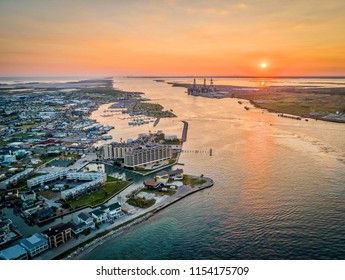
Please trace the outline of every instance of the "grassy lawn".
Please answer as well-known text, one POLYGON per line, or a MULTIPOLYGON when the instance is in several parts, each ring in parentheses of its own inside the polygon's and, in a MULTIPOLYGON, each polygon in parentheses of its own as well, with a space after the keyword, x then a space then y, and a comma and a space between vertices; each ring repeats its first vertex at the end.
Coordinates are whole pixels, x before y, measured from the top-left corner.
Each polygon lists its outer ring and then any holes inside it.
POLYGON ((148 190, 144 188, 145 189, 140 190, 139 193, 141 192, 152 193, 158 196, 162 196, 166 195, 171 196, 175 194, 176 192, 176 190, 172 190, 168 189, 168 191, 160 191, 152 190, 148 190))
POLYGON ((181 145, 181 141, 178 139, 174 139, 176 140, 166 140, 162 143, 164 144, 169 145, 181 145))
POLYGON ((136 207, 143 208, 148 208, 153 205, 154 205, 156 200, 154 199, 148 199, 137 197, 133 197, 127 200, 128 205, 129 204, 136 207))
POLYGON ((93 207, 103 203, 108 199, 117 193, 121 191, 129 185, 129 183, 125 181, 123 181, 117 180, 119 181, 107 182, 106 182, 104 186, 99 190, 88 195, 86 195, 75 200, 72 200, 68 201, 72 208, 77 208, 85 206, 91 206, 93 207))
POLYGON ((60 197, 60 192, 54 192, 50 190, 44 190, 39 192, 38 191, 37 195, 40 195, 47 199, 52 200, 59 199, 60 197))
POLYGON ((189 185, 189 186, 193 187, 204 184, 207 181, 203 179, 201 179, 193 178, 187 175, 184 175, 183 181, 182 181, 185 185, 189 185))

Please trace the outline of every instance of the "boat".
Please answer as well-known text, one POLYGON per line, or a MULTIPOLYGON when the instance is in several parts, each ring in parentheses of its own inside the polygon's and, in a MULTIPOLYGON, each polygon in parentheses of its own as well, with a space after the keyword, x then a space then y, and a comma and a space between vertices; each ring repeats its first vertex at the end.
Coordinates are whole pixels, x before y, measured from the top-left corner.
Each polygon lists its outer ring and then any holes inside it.
POLYGON ((249 107, 245 106, 243 107, 247 110, 249 110, 249 107))

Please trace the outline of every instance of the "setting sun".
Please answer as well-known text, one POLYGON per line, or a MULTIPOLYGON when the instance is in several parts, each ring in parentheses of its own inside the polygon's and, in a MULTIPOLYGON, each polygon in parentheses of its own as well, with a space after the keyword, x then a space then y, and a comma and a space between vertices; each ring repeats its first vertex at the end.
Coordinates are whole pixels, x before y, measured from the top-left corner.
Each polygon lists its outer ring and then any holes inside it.
POLYGON ((267 65, 264 61, 263 64, 262 62, 260 66, 263 70, 264 69, 268 66, 267 65))

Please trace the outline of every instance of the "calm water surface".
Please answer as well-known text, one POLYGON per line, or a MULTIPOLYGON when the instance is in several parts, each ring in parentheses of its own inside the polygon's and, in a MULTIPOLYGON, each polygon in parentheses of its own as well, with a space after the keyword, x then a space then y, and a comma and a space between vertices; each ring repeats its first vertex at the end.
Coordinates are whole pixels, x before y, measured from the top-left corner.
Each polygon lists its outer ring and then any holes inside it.
POLYGON ((154 82, 153 79, 115 78, 114 86, 123 90, 142 91, 155 102, 162 104, 167 109, 173 109, 178 118, 163 120, 154 129, 151 124, 139 127, 129 127, 126 120, 122 120, 117 117, 105 118, 100 116, 108 106, 103 106, 92 116, 104 124, 111 124, 117 126, 111 133, 116 141, 122 138, 136 138, 137 133, 162 129, 168 133, 181 134, 182 125, 181 120, 187 120, 189 124, 188 139, 184 146, 185 150, 213 150, 212 158, 206 153, 181 153, 180 162, 185 163, 184 172, 198 175, 202 173, 214 179, 214 187, 200 192, 186 198, 160 212, 152 218, 120 236, 98 247, 85 258, 90 259, 345 259, 345 125, 311 120, 307 122, 280 118, 275 115, 253 108, 247 111, 238 102, 234 99, 223 99, 219 100, 188 96, 183 88, 174 88, 165 83, 154 82))

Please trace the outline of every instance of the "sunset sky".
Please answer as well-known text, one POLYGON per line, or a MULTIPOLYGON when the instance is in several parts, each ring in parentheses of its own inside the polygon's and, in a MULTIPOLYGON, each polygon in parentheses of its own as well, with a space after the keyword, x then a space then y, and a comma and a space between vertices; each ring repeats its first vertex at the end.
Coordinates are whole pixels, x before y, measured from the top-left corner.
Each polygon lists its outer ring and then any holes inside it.
POLYGON ((345 0, 340 0, 284 0, 212 1, 146 0, 109 1, 105 0, 93 1, 24 1, 0 1, 0 76, 14 76, 95 75, 267 75, 275 76, 290 75, 345 75, 345 0), (263 63, 267 63, 266 69, 259 66, 263 63))

